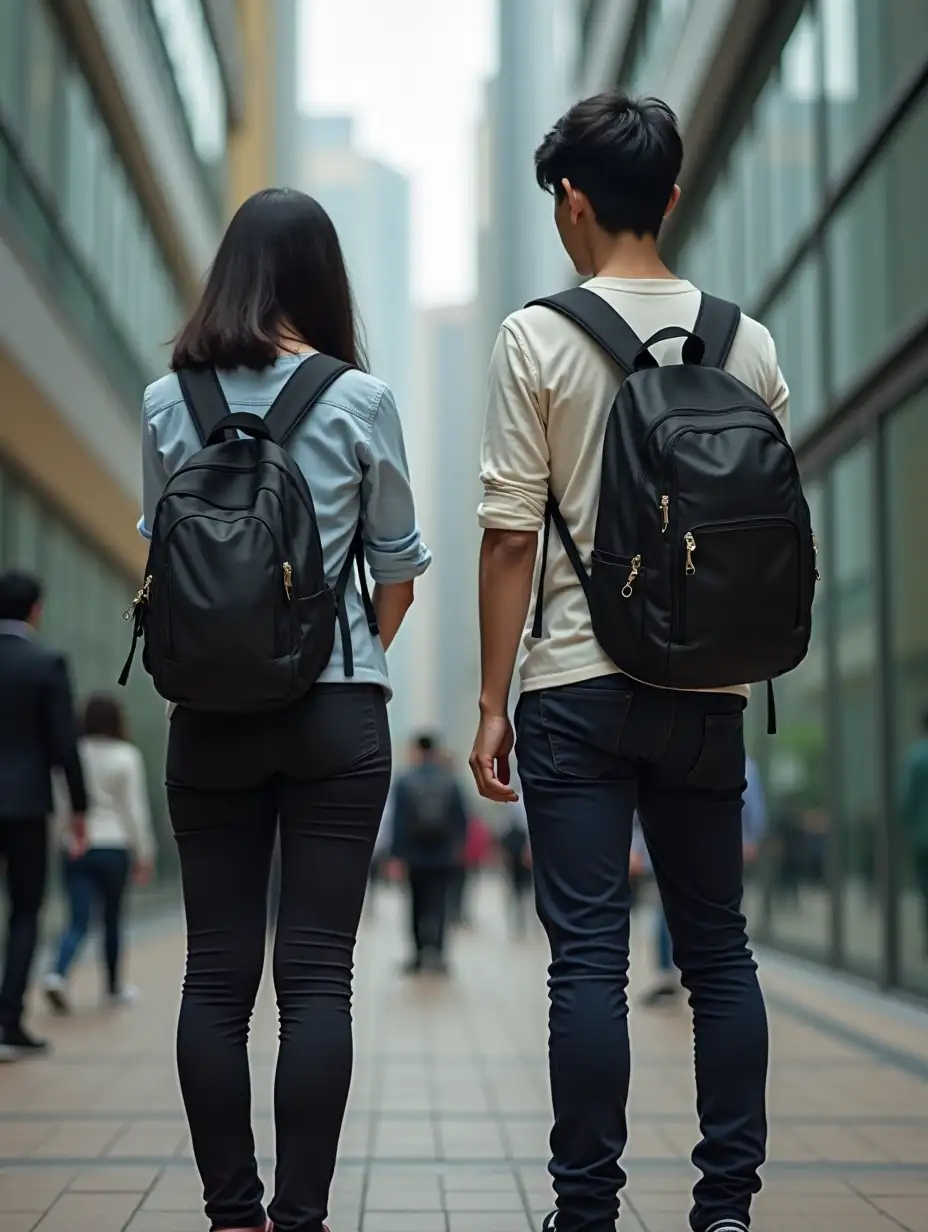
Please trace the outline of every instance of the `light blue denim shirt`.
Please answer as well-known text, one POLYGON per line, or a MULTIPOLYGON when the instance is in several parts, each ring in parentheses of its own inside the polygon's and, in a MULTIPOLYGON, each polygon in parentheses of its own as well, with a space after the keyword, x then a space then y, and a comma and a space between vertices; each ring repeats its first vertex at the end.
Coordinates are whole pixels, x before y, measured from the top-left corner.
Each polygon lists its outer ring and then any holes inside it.
MULTIPOLYGON (((381 381, 353 369, 337 378, 303 421, 288 447, 307 479, 314 501, 329 583, 334 584, 348 553, 359 521, 373 581, 386 584, 410 581, 426 571, 432 558, 419 533, 409 478, 401 422, 391 391, 381 381)), ((173 372, 146 388, 143 411, 143 515, 138 528, 149 539, 155 510, 168 478, 202 447, 173 372)), ((246 368, 218 373, 230 410, 264 415, 304 355, 284 355, 261 373, 246 368)), ((381 685, 390 692, 385 655, 379 640, 371 636, 354 578, 346 596, 355 664, 352 682, 381 685)), ((337 637, 334 653, 320 682, 345 681, 341 641, 337 637)))

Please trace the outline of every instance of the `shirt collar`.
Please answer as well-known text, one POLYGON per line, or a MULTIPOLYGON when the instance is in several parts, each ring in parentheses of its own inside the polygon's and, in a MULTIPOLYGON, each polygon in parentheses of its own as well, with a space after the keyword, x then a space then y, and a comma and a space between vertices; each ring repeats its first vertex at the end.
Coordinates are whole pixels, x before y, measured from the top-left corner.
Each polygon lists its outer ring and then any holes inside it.
POLYGON ((17 636, 26 639, 31 639, 35 637, 35 630, 28 622, 16 620, 0 620, 0 635, 4 635, 17 636))

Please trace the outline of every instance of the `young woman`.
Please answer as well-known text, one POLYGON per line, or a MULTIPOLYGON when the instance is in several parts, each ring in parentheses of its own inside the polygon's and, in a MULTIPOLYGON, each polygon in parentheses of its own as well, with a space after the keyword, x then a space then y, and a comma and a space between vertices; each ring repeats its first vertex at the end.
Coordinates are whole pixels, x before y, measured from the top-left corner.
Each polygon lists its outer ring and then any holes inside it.
POLYGON ((113 1006, 134 1002, 138 991, 122 983, 121 967, 124 894, 133 873, 138 884, 148 880, 153 864, 154 848, 143 759, 138 749, 127 740, 121 706, 109 696, 92 696, 85 708, 80 752, 90 803, 86 816, 86 845, 78 855, 69 846, 64 853, 64 882, 70 910, 70 923, 61 937, 56 965, 44 980, 44 992, 53 1009, 60 1014, 70 1012, 67 982, 69 971, 88 934, 93 909, 98 906, 103 924, 107 998, 113 1006))
MULTIPOLYGON (((373 847, 389 786, 391 751, 386 709, 389 691, 385 654, 413 600, 413 581, 431 562, 416 524, 399 415, 389 388, 365 372, 346 270, 334 225, 316 201, 294 190, 265 190, 245 202, 228 227, 198 305, 173 348, 172 368, 215 368, 230 410, 264 415, 296 367, 317 351, 350 363, 298 427, 287 448, 309 483, 321 535, 327 578, 338 579, 360 525, 371 574, 380 637, 372 636, 354 580, 346 594, 354 672, 346 676, 340 637, 327 668, 309 693, 285 710, 261 715, 210 714, 178 707, 171 718, 167 770, 170 812, 180 854, 188 938, 187 966, 177 1044, 180 1081, 212 1229, 264 1230, 265 1213, 250 1119, 251 1090, 245 1041, 264 962, 269 874, 279 822, 281 874, 273 969, 281 1022, 275 1101, 277 1141, 276 1194, 268 1212, 276 1232, 321 1232, 351 1075, 352 1043, 350 1008, 353 952, 373 847)), ((166 480, 201 446, 174 372, 146 390, 143 421, 144 534, 149 531, 166 480)))

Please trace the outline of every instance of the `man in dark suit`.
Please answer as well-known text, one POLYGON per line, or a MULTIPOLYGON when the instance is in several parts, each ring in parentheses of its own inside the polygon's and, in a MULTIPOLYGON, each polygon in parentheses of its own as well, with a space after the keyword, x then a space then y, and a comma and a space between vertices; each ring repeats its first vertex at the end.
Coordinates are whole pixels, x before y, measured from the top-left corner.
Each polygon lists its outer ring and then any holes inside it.
POLYGON ((22 1026, 23 1007, 38 936, 39 915, 45 893, 48 857, 48 819, 53 810, 52 769, 60 767, 67 781, 72 811, 72 842, 78 850, 84 841, 85 788, 78 751, 76 723, 65 658, 40 644, 36 632, 41 615, 42 595, 40 584, 30 575, 11 571, 0 575, 0 857, 5 863, 10 908, 3 979, 0 989, 0 1061, 48 1050, 46 1044, 28 1034, 22 1026))

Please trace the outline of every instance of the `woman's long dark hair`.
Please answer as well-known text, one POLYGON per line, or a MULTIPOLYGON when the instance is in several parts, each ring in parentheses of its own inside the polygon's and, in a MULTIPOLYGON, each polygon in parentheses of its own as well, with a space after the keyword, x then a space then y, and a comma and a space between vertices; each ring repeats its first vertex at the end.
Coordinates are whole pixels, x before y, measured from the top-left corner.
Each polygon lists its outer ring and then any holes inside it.
POLYGON ((281 337, 300 339, 321 352, 366 370, 366 358, 359 337, 350 284, 338 236, 326 211, 312 197, 292 189, 265 189, 246 200, 231 220, 210 270, 200 301, 174 343, 171 368, 211 366, 222 369, 245 367, 260 371, 276 360, 281 337))
POLYGON ((126 728, 121 705, 112 697, 105 694, 96 694, 89 699, 84 710, 82 725, 82 733, 86 736, 100 736, 118 740, 126 740, 126 728))

